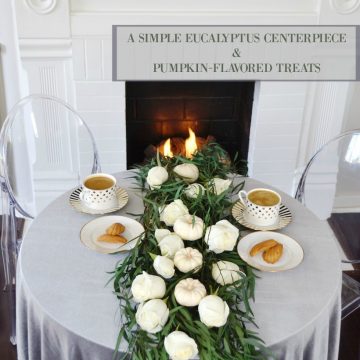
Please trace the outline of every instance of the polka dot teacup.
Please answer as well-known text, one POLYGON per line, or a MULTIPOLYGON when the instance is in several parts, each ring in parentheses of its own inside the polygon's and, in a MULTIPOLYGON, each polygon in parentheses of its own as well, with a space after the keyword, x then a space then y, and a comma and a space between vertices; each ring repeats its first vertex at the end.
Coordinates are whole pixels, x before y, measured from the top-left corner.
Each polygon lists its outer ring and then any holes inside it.
POLYGON ((83 184, 82 192, 80 194, 80 198, 84 205, 91 209, 100 210, 105 210, 115 208, 118 204, 116 193, 116 179, 111 175, 106 174, 102 173, 98 173, 90 175, 84 179, 83 184))
POLYGON ((244 217, 251 223, 255 225, 262 226, 267 226, 275 224, 278 221, 281 202, 281 198, 279 194, 273 190, 261 188, 257 188, 247 192, 243 190, 239 191, 239 196, 240 200, 246 208, 245 212, 244 217))

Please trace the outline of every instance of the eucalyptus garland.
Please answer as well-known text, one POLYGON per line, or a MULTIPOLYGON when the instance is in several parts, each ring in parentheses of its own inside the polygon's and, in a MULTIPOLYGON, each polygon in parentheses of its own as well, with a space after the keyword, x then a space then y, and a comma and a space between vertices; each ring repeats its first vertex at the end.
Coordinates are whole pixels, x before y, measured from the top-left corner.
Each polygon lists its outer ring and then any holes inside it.
POLYGON ((225 179, 231 174, 247 175, 246 162, 235 160, 231 163, 226 152, 217 144, 213 143, 198 151, 191 160, 180 156, 155 158, 144 165, 136 167, 134 178, 143 194, 144 212, 138 216, 145 229, 142 239, 126 258, 118 263, 113 273, 114 291, 119 300, 122 322, 113 358, 130 358, 136 360, 165 359, 170 358, 164 347, 164 339, 174 331, 182 331, 195 341, 200 359, 217 360, 250 359, 267 359, 269 354, 262 341, 255 332, 248 329, 247 324, 255 322, 249 300, 253 298, 256 277, 252 269, 238 256, 235 245, 234 250, 217 253, 210 251, 204 238, 186 243, 186 245, 196 249, 203 255, 203 263, 200 270, 183 273, 177 270, 170 279, 165 279, 166 291, 163 300, 169 310, 168 318, 161 331, 150 333, 141 329, 137 323, 136 315, 139 305, 134 302, 131 288, 135 278, 144 271, 152 275, 158 275, 154 268, 154 257, 161 254, 155 234, 157 229, 171 229, 160 218, 161 208, 179 198, 188 209, 190 214, 200 217, 204 223, 204 235, 207 228, 221 220, 227 220, 241 230, 241 226, 231 217, 230 212, 232 204, 231 198, 244 186, 244 179, 237 185, 232 184, 228 189, 219 194, 214 191, 212 179, 217 178, 225 179), (197 306, 189 307, 180 305, 174 295, 174 289, 179 282, 187 278, 197 279, 205 286, 207 294, 215 294, 228 304, 230 311, 225 325, 218 327, 208 327, 200 320, 197 306), (237 265, 246 276, 229 285, 219 285, 212 276, 211 268, 217 261, 228 261, 237 265), (195 164, 199 170, 198 182, 205 188, 194 198, 188 198, 184 193, 189 184, 174 173, 174 168, 180 164, 195 164), (165 168, 168 174, 167 180, 159 187, 149 188, 146 180, 150 169, 160 165, 165 168), (127 341, 127 352, 120 356, 119 348, 122 340, 127 341))

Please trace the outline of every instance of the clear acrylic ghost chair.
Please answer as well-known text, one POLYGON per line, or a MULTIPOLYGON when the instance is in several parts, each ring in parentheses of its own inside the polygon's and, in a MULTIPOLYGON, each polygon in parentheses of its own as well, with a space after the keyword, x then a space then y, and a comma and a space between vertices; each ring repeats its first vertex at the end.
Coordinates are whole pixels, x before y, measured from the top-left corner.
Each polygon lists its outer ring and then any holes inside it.
POLYGON ((2 195, 2 214, 1 247, 5 276, 5 286, 9 299, 11 327, 10 342, 16 344, 15 309, 15 287, 17 255, 21 244, 21 236, 17 230, 17 223, 19 219, 34 219, 39 212, 52 200, 64 192, 79 185, 82 178, 89 174, 101 171, 99 161, 98 153, 94 138, 88 126, 78 113, 68 104, 60 99, 51 96, 41 95, 30 95, 20 100, 10 111, 4 122, 0 135, 0 176, 2 195))
MULTIPOLYGON (((324 145, 315 153, 306 166, 303 172, 297 188, 295 198, 311 210, 321 219, 327 220, 334 230, 334 225, 333 218, 336 216, 346 218, 360 216, 360 129, 343 133, 332 139, 324 145)), ((342 319, 360 307, 360 284, 345 273, 343 273, 342 300, 342 319)), ((360 249, 360 234, 353 233, 351 239, 347 239, 351 246, 360 249)), ((360 259, 343 259, 342 263, 360 264, 360 259)), ((347 257, 351 257, 349 247, 343 247, 343 250, 347 257)), ((335 234, 340 232, 335 229, 335 234)))

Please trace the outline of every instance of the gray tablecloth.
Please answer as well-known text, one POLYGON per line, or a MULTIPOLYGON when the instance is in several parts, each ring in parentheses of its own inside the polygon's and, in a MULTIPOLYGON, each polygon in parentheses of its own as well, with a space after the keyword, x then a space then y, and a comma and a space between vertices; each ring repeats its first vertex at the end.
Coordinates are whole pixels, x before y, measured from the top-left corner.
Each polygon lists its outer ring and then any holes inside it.
MULTIPOLYGON (((112 359, 113 351, 119 329, 119 311, 118 302, 112 291, 112 285, 104 286, 109 278, 108 271, 112 271, 123 255, 102 255, 89 250, 79 241, 79 232, 82 226, 95 217, 74 211, 69 205, 67 193, 56 200, 40 214, 32 224, 23 242, 18 263, 17 288, 17 335, 19 360, 103 360, 112 359)), ((289 196, 282 194, 284 203, 289 207, 293 215, 293 222, 280 232, 290 235, 298 241, 304 250, 305 256, 303 261, 296 269, 277 273, 260 273, 256 288, 256 300, 253 307, 260 336, 280 359, 292 360, 303 359, 312 360, 337 359, 340 325, 341 270, 339 257, 334 238, 327 224, 316 219, 314 215, 289 196)), ((120 185, 129 191, 129 204, 119 214, 142 212, 142 199, 130 188, 134 186, 128 172, 117 176, 120 185)), ((245 189, 257 187, 261 184, 247 178, 245 189)))

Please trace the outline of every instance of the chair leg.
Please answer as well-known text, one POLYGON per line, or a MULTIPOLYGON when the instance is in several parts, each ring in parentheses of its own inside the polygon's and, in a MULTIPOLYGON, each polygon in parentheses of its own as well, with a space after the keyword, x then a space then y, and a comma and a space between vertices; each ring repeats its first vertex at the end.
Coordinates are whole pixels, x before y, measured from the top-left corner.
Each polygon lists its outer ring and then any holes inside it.
POLYGON ((12 273, 11 279, 12 279, 9 293, 10 299, 9 297, 10 303, 9 302, 10 310, 11 324, 10 335, 10 342, 14 345, 16 345, 16 267, 18 254, 17 237, 17 223, 15 211, 15 206, 11 206, 10 211, 10 218, 11 224, 10 228, 11 234, 9 243, 10 249, 9 249, 11 256, 11 267, 12 273))
POLYGON ((343 272, 342 277, 343 275, 342 290, 342 320, 344 319, 360 307, 360 283, 350 277, 350 276, 343 272))
POLYGON ((12 345, 16 345, 16 297, 15 284, 11 285, 13 286, 9 286, 8 291, 9 306, 10 324, 10 342, 12 345))
POLYGON ((8 306, 8 314, 10 326, 10 341, 12 345, 16 345, 16 287, 15 283, 16 275, 16 254, 12 250, 15 244, 9 245, 8 249, 9 253, 8 252, 9 258, 8 256, 7 271, 8 271, 7 278, 5 285, 4 290, 7 294, 8 306))

